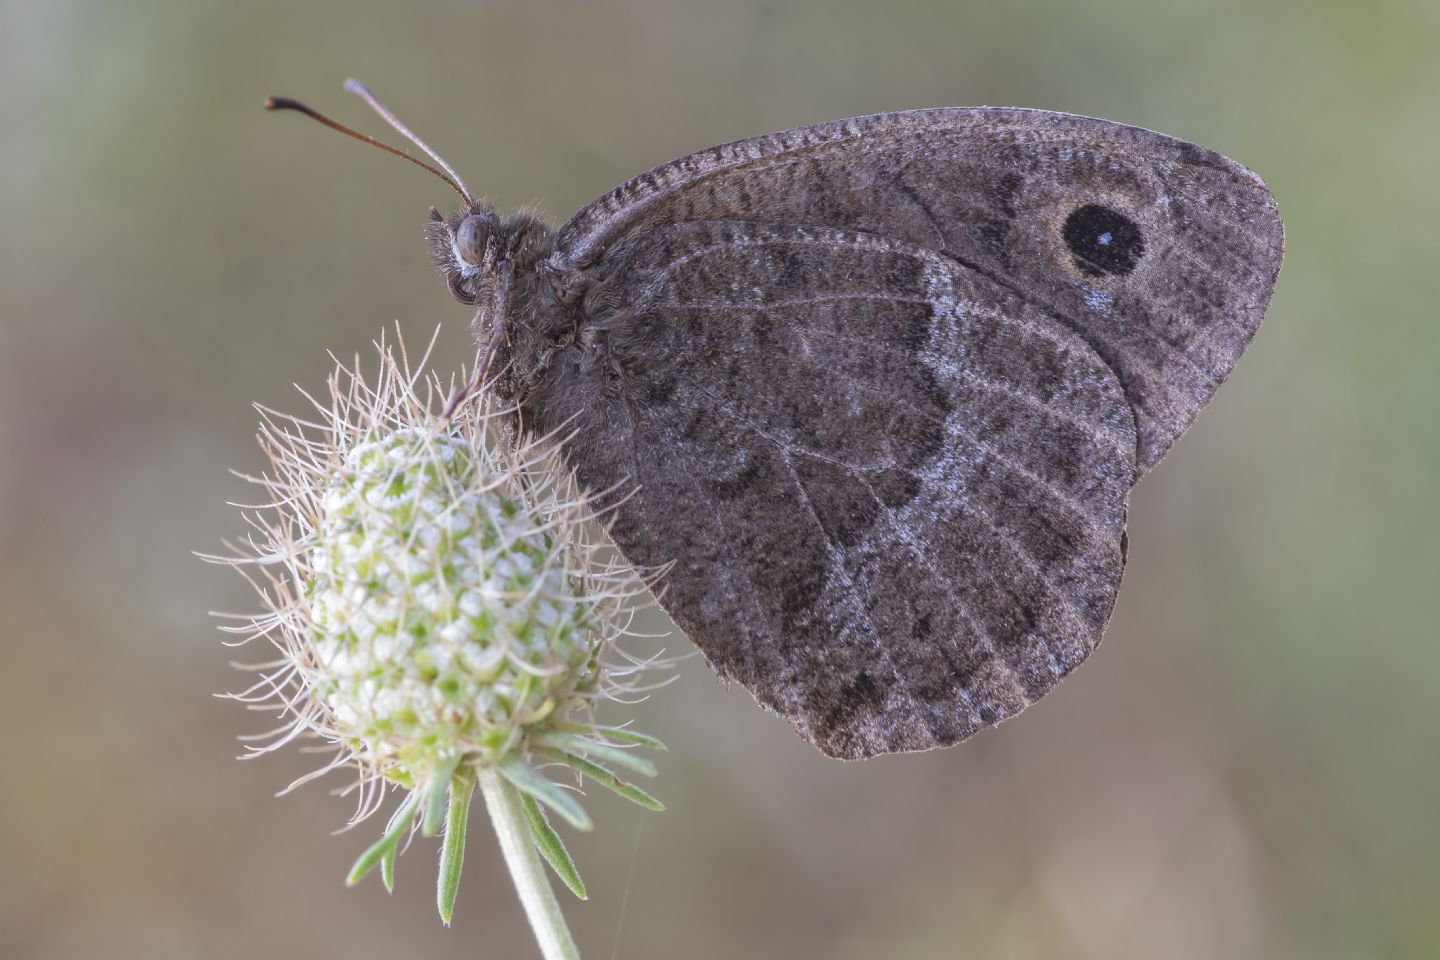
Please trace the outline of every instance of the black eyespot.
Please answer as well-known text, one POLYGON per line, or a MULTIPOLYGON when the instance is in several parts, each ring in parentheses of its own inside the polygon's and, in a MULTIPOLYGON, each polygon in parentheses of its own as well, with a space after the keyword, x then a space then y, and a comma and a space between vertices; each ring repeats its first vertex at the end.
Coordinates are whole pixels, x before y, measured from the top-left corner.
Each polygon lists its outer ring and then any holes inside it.
POLYGON ((1106 274, 1129 274, 1146 251, 1140 227, 1126 216, 1111 208, 1099 205, 1089 204, 1076 209, 1067 218, 1062 229, 1062 236, 1074 258, 1076 266, 1082 273, 1091 276, 1106 274))

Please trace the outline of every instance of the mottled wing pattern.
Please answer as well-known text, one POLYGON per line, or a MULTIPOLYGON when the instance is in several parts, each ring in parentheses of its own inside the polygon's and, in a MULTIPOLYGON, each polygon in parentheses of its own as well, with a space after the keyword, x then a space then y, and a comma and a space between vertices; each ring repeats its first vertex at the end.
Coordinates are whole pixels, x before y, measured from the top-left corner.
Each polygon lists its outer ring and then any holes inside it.
POLYGON ((1214 151, 1146 130, 1078 116, 1023 109, 949 108, 877 115, 812 126, 724 145, 683 157, 627 182, 581 211, 559 231, 560 255, 583 268, 602 260, 629 236, 658 226, 694 220, 735 220, 860 230, 931 248, 966 266, 1078 333, 1116 373, 1137 418, 1139 470, 1149 471, 1222 383, 1258 328, 1280 266, 1284 238, 1272 196, 1259 177, 1214 151))
POLYGON ((569 457, 586 486, 616 490, 613 535, 632 562, 673 565, 661 601, 721 675, 738 680, 827 754, 849 758, 952 744, 1025 708, 1088 656, 1101 637, 1122 574, 1125 504, 1136 473, 1134 418, 1113 372, 1077 334, 985 274, 916 244, 852 231, 733 222, 688 222, 648 230, 618 244, 591 269, 590 316, 579 343, 558 353, 531 406, 541 430, 566 425, 569 457))

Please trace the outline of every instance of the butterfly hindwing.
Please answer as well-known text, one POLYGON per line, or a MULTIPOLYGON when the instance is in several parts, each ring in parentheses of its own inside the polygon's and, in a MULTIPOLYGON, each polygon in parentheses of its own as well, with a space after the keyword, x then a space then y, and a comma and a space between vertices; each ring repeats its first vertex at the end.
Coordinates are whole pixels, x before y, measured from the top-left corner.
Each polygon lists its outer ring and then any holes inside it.
POLYGON ((829 755, 855 757, 950 744, 1015 713, 1040 697, 1089 654, 1101 637, 1120 581, 1126 502, 1137 471, 1135 419, 1114 371, 1074 332, 987 275, 921 245, 856 231, 758 223, 697 221, 651 227, 618 241, 592 267, 587 320, 576 343, 556 353, 529 407, 541 431, 565 425, 568 457, 584 485, 612 492, 615 542, 637 564, 668 564, 660 600, 720 674, 738 680, 829 755))

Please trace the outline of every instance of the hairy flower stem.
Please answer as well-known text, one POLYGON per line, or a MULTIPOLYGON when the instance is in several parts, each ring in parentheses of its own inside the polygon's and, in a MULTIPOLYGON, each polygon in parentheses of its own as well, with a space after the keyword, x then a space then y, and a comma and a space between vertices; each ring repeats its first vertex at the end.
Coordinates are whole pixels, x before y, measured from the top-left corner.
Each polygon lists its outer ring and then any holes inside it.
POLYGON ((579 960, 579 954, 550 886, 543 866, 532 839, 532 833, 517 791, 493 767, 485 766, 478 770, 478 781, 494 826, 504 857, 545 960, 579 960))

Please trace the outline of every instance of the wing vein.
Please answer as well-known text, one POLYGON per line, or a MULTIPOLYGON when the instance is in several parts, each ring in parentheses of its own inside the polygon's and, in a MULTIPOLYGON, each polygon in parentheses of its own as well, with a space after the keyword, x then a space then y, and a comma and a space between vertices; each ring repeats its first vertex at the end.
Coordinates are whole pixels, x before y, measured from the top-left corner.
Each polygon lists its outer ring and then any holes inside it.
MULTIPOLYGON (((1083 636, 1089 633, 1083 612, 1074 599, 1061 589, 1030 552, 1019 546, 1015 537, 997 526, 987 513, 972 508, 964 502, 957 502, 955 506, 988 529, 995 541, 1005 547, 1026 567, 1069 614, 1072 626, 1083 636)), ((696 388, 711 400, 718 412, 723 413, 777 446, 785 457, 789 449, 746 416, 702 387, 696 388)), ((1040 634, 1041 639, 1052 659, 1059 663, 1047 638, 1040 634)), ((1094 536, 1093 524, 1084 524, 1092 542, 1099 542, 1094 536)), ((1001 454, 994 454, 996 459, 1008 465, 1015 466, 1001 454)), ((845 470, 854 470, 851 465, 833 461, 845 470)), ((941 479, 937 477, 911 473, 921 479, 941 479)), ((814 455, 801 449, 796 451, 806 455, 814 455)))

